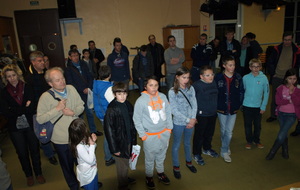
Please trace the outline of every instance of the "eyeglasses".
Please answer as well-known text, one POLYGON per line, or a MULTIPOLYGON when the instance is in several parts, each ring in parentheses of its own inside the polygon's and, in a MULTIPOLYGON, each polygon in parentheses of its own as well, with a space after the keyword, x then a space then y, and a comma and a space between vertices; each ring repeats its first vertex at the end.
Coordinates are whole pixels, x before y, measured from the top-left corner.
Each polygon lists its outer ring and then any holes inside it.
POLYGON ((204 74, 201 76, 207 77, 211 77, 212 75, 212 77, 216 75, 213 73, 212 74, 208 74, 204 75, 204 74))

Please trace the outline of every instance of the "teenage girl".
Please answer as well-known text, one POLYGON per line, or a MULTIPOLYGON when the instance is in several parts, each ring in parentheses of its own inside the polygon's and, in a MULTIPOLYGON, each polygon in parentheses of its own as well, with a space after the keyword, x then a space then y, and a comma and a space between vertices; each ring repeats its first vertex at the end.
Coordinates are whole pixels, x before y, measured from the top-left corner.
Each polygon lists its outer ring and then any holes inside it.
POLYGON ((175 75, 174 86, 169 90, 168 95, 170 103, 172 115, 173 115, 173 141, 172 150, 173 172, 175 178, 179 179, 181 178, 179 158, 178 152, 180 147, 181 141, 182 136, 184 136, 184 147, 185 153, 186 165, 193 173, 197 172, 196 168, 192 165, 191 144, 191 138, 194 130, 194 126, 196 122, 197 104, 195 95, 195 91, 193 87, 190 82, 190 72, 187 68, 182 66, 183 67, 178 68, 175 75))
POLYGON ((97 166, 95 152, 97 136, 94 134, 90 134, 89 129, 83 119, 78 118, 72 121, 68 130, 69 131, 70 149, 73 155, 77 158, 78 164, 76 170, 77 174, 77 178, 80 183, 80 186, 87 190, 98 190, 98 181, 97 166))
POLYGON ((295 69, 289 69, 286 73, 284 79, 284 84, 279 86, 276 90, 276 97, 275 97, 277 108, 276 108, 280 125, 280 129, 277 137, 272 148, 269 153, 266 157, 267 160, 272 160, 280 147, 282 146, 282 154, 283 158, 287 159, 289 158, 288 149, 288 139, 287 134, 289 130, 292 126, 296 120, 300 118, 300 90, 297 86, 297 73, 295 69))

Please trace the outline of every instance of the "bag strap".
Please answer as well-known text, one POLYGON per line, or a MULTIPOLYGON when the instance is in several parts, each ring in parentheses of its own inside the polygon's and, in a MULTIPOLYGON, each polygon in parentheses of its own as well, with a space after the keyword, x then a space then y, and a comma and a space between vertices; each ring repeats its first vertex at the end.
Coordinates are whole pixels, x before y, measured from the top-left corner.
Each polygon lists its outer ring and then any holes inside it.
MULTIPOLYGON (((54 99, 58 101, 62 101, 60 100, 62 99, 55 97, 55 95, 53 91, 49 89, 47 92, 51 94, 54 99)), ((62 118, 63 114, 53 123, 53 126, 62 118)))
POLYGON ((184 93, 180 90, 178 91, 181 92, 189 104, 192 109, 192 106, 190 102, 184 93))

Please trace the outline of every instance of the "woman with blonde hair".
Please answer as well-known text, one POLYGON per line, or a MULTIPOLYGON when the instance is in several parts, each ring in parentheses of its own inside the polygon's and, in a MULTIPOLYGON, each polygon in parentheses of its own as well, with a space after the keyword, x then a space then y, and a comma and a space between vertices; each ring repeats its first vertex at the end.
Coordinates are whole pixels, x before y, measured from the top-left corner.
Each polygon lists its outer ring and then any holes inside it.
POLYGON ((33 126, 33 116, 35 107, 33 101, 34 96, 32 89, 29 85, 25 83, 22 74, 22 72, 18 66, 13 64, 9 64, 4 67, 2 71, 2 79, 5 86, 1 93, 1 106, 2 112, 8 119, 8 129, 11 140, 15 148, 24 173, 27 178, 27 185, 30 186, 34 185, 33 170, 37 181, 41 184, 45 183, 45 179, 42 174, 40 157, 39 148, 39 143, 34 133, 33 126))

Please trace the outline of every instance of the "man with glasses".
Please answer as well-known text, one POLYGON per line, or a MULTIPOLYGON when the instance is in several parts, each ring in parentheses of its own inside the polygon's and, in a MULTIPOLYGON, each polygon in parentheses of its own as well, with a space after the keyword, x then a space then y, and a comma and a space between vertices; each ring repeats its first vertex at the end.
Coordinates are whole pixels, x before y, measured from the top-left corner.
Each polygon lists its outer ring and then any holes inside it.
MULTIPOLYGON (((272 94, 271 111, 271 115, 267 120, 267 122, 271 122, 277 119, 275 113, 276 106, 275 99, 276 88, 280 85, 282 84, 284 76, 287 70, 291 68, 298 68, 297 70, 299 69, 300 61, 300 51, 299 47, 294 44, 293 41, 293 33, 291 32, 284 32, 282 37, 283 41, 282 43, 274 47, 273 51, 270 56, 267 62, 268 71, 270 75, 270 79, 272 87, 272 94)), ((294 136, 297 136, 300 132, 300 127, 298 122, 299 130, 299 132, 294 136)))

